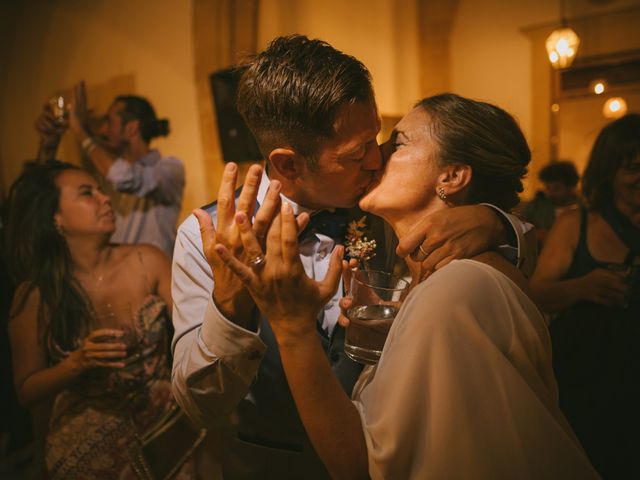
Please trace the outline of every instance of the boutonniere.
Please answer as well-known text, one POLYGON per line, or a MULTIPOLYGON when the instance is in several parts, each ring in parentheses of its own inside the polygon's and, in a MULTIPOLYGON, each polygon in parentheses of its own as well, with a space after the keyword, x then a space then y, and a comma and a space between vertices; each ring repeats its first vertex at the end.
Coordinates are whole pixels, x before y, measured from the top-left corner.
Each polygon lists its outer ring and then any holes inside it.
POLYGON ((359 220, 354 220, 349 223, 345 242, 347 254, 350 259, 354 259, 366 266, 366 262, 376 255, 375 250, 377 245, 375 239, 369 240, 365 234, 366 226, 366 216, 362 216, 359 220))

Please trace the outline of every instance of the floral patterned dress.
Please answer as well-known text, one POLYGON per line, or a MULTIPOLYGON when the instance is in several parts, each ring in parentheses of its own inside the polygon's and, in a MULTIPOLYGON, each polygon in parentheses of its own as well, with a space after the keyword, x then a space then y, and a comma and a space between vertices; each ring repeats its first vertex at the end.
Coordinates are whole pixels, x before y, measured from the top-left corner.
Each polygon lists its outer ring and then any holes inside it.
MULTIPOLYGON (((51 479, 137 479, 131 465, 128 454, 128 448, 138 435, 142 435, 167 411, 174 405, 170 382, 170 369, 167 357, 167 337, 166 322, 170 321, 164 301, 156 295, 149 295, 133 318, 133 346, 129 350, 128 365, 121 369, 95 369, 88 372, 77 382, 56 397, 51 415, 45 450, 47 469, 51 479)), ((193 459, 184 464, 176 478, 185 479, 196 477, 193 459)), ((59 361, 69 354, 52 344, 50 350, 55 361, 59 361)))

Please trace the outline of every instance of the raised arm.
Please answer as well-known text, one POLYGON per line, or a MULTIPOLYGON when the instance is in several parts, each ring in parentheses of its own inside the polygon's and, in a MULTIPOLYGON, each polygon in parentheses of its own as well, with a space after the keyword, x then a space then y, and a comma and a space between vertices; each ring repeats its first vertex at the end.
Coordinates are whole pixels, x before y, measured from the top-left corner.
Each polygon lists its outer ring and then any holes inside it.
MULTIPOLYGON (((297 408, 311 442, 333 478, 368 478, 367 450, 359 414, 335 376, 320 344, 316 331, 316 318, 318 312, 334 294, 340 279, 343 246, 339 246, 334 250, 326 278, 320 283, 307 277, 301 262, 298 249, 297 234, 299 227, 288 204, 283 204, 281 215, 275 219, 268 233, 265 260, 261 267, 251 268, 235 257, 221 244, 216 245, 216 250, 221 257, 245 283, 259 308, 267 318, 276 336, 283 366, 297 408)), ((241 213, 236 216, 246 250, 257 256, 262 255, 262 249, 251 229, 247 216, 241 213)))
POLYGON ((85 153, 93 165, 100 174, 106 177, 112 165, 116 160, 116 156, 108 150, 92 137, 87 127, 88 119, 87 99, 84 81, 80 81, 73 89, 73 99, 69 116, 69 124, 82 148, 85 153))
POLYGON ((578 244, 580 228, 580 211, 576 210, 567 212, 559 217, 550 231, 531 282, 531 287, 536 300, 542 309, 548 313, 553 313, 568 307, 579 301, 585 300, 606 305, 620 305, 624 304, 627 289, 620 274, 604 269, 595 269, 583 276, 569 279, 564 279, 571 265, 578 244))
POLYGON ((487 250, 496 249, 520 268, 529 277, 534 271, 536 254, 535 236, 528 234, 533 227, 522 222, 517 217, 505 213, 490 205, 467 205, 436 212, 425 217, 407 234, 399 239, 397 254, 402 257, 411 255, 414 260, 422 262, 423 278, 449 263, 452 259, 470 258, 487 250))
POLYGON ((57 151, 61 138, 69 125, 65 117, 61 120, 55 117, 49 104, 45 104, 42 111, 37 119, 35 123, 35 128, 39 135, 39 148, 37 156, 37 162, 43 162, 55 160, 57 151))
MULTIPOLYGON (((220 242, 239 255, 243 255, 242 245, 233 218, 236 210, 252 215, 255 208, 256 197, 262 173, 261 167, 254 166, 250 168, 236 207, 234 190, 237 176, 237 165, 227 163, 220 188, 217 204, 207 211, 198 210, 182 224, 178 231, 173 258, 172 275, 172 294, 174 302, 173 320, 175 332, 173 344, 174 356, 172 382, 175 399, 192 419, 205 426, 212 426, 228 415, 247 394, 258 370, 267 347, 258 336, 259 314, 243 283, 230 271, 213 250, 215 242, 220 242)), ((279 201, 279 185, 268 191, 262 205, 272 209, 279 201)), ((256 228, 266 228, 260 217, 256 217, 256 228)))

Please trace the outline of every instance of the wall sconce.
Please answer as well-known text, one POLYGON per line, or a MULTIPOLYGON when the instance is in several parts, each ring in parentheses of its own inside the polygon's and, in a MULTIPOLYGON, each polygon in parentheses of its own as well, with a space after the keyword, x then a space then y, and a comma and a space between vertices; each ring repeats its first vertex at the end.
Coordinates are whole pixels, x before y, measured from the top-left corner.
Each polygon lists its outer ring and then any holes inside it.
POLYGON ((603 110, 603 114, 605 118, 615 119, 619 118, 623 116, 627 113, 627 105, 625 100, 621 97, 611 97, 604 103, 603 110))
POLYGON ((570 66, 576 56, 580 42, 580 39, 574 30, 570 28, 564 14, 564 0, 560 0, 561 20, 561 28, 555 29, 548 37, 545 44, 549 60, 553 68, 560 69, 570 66))

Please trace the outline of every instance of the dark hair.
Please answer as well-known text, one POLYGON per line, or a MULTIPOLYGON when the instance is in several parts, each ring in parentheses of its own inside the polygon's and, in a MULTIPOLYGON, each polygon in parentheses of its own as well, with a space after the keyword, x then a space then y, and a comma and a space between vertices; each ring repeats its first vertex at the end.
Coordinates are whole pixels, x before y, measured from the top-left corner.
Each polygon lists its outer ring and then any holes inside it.
POLYGON ((619 168, 627 165, 640 155, 640 114, 629 114, 605 126, 599 134, 592 148, 587 166, 583 174, 582 181, 583 195, 590 209, 598 209, 608 203, 612 203, 614 198, 613 185, 613 180, 619 168))
POLYGON ((21 312, 30 293, 37 288, 41 297, 38 312, 38 330, 40 340, 52 339, 63 349, 77 348, 75 341, 88 324, 90 306, 85 291, 72 275, 71 258, 66 241, 56 228, 54 217, 59 208, 60 191, 55 181, 64 171, 75 170, 85 171, 74 165, 58 161, 50 161, 43 164, 27 163, 23 171, 11 186, 9 194, 9 216, 7 230, 7 252, 14 284, 24 284, 17 292, 12 317, 21 312))
POLYGON ((167 136, 170 132, 168 119, 157 119, 154 109, 148 100, 140 96, 128 95, 121 95, 115 98, 114 103, 119 102, 124 103, 124 107, 119 113, 122 119, 123 125, 132 120, 138 120, 141 135, 145 143, 149 143, 154 138, 161 136, 167 136))
POLYGON ((545 183, 552 182, 559 182, 568 187, 575 187, 579 180, 579 175, 575 166, 571 161, 556 161, 547 165, 540 170, 538 176, 541 181, 545 183))
POLYGON ((488 202, 507 211, 519 203, 518 193, 523 191, 522 179, 527 171, 527 166, 530 160, 530 151, 525 138, 513 117, 502 109, 490 104, 465 98, 449 93, 425 98, 416 105, 425 109, 431 120, 431 132, 439 147, 439 160, 443 165, 464 164, 472 167, 473 175, 466 203, 488 202))
POLYGON ((334 137, 334 122, 341 107, 359 102, 374 100, 370 74, 364 65, 355 58, 339 51, 323 41, 300 35, 275 38, 267 48, 249 61, 240 80, 238 96, 238 110, 253 133, 265 159, 273 149, 282 146, 289 146, 306 157, 310 166, 314 165, 321 141, 334 137))

